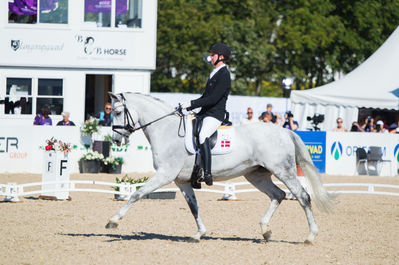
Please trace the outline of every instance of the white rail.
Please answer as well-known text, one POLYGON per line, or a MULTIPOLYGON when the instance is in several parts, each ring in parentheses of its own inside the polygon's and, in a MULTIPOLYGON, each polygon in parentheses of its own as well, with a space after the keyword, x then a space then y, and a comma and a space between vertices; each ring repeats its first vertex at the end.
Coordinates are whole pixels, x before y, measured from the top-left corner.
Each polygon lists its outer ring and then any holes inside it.
MULTIPOLYGON (((5 196, 5 201, 19 201, 18 197, 39 194, 62 192, 89 192, 126 195, 131 196, 138 186, 142 186, 144 183, 131 184, 125 183, 119 184, 101 181, 91 180, 72 180, 70 181, 62 181, 40 182, 21 184, 14 183, 0 184, 0 196, 5 196), (77 185, 90 185, 107 186, 111 188, 115 187, 119 187, 119 191, 106 189, 78 188, 77 185), (52 190, 43 189, 44 186, 54 184, 65 184, 59 189, 50 189, 52 190), (39 185, 42 189, 30 191, 26 191, 27 188, 35 187, 39 185)), ((396 185, 365 183, 329 183, 323 185, 327 188, 340 187, 354 187, 367 188, 367 190, 334 190, 328 189, 330 193, 353 194, 371 194, 376 195, 399 196, 399 186, 396 185), (398 192, 376 191, 375 188, 382 189, 391 189, 398 190, 398 192)), ((214 187, 223 187, 223 189, 211 188, 213 189, 206 188, 195 191, 224 194, 222 199, 230 200, 237 199, 236 194, 252 192, 259 192, 259 190, 254 188, 246 189, 237 189, 237 187, 247 185, 252 185, 248 182, 229 182, 225 183, 215 182, 214 187)), ((178 188, 165 188, 156 190, 158 192, 178 191, 178 188)), ((289 198, 294 198, 285 187, 280 187, 287 193, 289 198)), ((308 189, 306 182, 301 181, 302 185, 307 189, 308 189)), ((275 184, 280 186, 284 183, 279 182, 275 182, 275 184)))

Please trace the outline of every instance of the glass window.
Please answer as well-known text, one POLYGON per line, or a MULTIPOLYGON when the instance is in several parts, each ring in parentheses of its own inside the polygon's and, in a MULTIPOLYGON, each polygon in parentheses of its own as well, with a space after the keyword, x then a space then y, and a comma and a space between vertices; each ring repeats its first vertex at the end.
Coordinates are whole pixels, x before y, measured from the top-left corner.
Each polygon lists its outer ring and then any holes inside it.
POLYGON ((29 78, 7 78, 5 104, 5 114, 32 114, 32 80, 29 78))
POLYGON ((142 0, 114 0, 116 1, 108 0, 85 0, 85 15, 84 20, 86 26, 99 27, 107 27, 130 28, 142 28, 142 0), (113 25, 111 25, 111 10, 115 10, 115 20, 113 25), (112 6, 113 1, 115 4, 115 8, 113 9, 112 6))
POLYGON ((42 23, 66 24, 68 23, 68 0, 40 0, 39 5, 40 9, 39 22, 42 23))
POLYGON ((9 23, 24 23, 33 24, 37 23, 37 0, 12 0, 8 2, 9 18, 9 23))
POLYGON ((95 27, 110 27, 111 17, 111 0, 85 0, 85 11, 84 20, 86 25, 92 25, 95 27))
POLYGON ((115 25, 116 27, 123 28, 129 27, 130 28, 141 28, 142 18, 142 0, 116 0, 116 6, 115 25))
POLYGON ((38 7, 40 11, 39 14, 39 22, 41 23, 68 24, 68 0, 40 0, 38 5, 38 0, 9 0, 8 5, 9 16, 8 23, 15 23, 36 24, 38 19, 37 13, 38 7))
POLYGON ((63 79, 38 79, 38 96, 36 102, 36 112, 39 113, 42 107, 46 104, 50 106, 50 113, 53 115, 60 115, 63 110, 63 97, 62 99, 63 91, 63 79))

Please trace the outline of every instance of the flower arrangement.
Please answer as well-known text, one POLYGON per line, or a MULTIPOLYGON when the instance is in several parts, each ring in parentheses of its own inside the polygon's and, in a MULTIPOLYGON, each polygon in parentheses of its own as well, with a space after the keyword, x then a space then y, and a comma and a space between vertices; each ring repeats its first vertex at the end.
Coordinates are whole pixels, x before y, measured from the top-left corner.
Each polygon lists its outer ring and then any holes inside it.
POLYGON ((106 158, 103 161, 103 163, 106 165, 111 165, 114 170, 115 170, 117 165, 121 165, 125 162, 124 161, 122 157, 112 157, 110 156, 106 158))
POLYGON ((104 158, 103 154, 101 154, 96 151, 92 152, 88 152, 84 154, 83 155, 80 159, 81 161, 86 160, 93 160, 102 161, 104 158))
MULTIPOLYGON (((116 178, 116 182, 117 184, 126 183, 132 184, 143 183, 147 182, 149 178, 147 177, 143 177, 138 179, 134 179, 130 177, 127 176, 129 175, 126 175, 120 179, 117 176, 116 178)), ((115 191, 119 191, 120 190, 118 186, 115 186, 113 187, 115 191)), ((136 189, 139 189, 140 187, 141 186, 137 186, 136 189)))
POLYGON ((94 118, 90 118, 89 120, 85 121, 81 128, 82 135, 92 135, 92 134, 100 131, 101 126, 98 121, 98 120, 94 118))
POLYGON ((60 140, 58 140, 53 137, 51 139, 47 140, 46 139, 46 143, 45 150, 48 151, 54 150, 55 151, 60 151, 64 153, 65 154, 69 154, 67 153, 71 152, 71 144, 69 143, 63 142, 60 140))

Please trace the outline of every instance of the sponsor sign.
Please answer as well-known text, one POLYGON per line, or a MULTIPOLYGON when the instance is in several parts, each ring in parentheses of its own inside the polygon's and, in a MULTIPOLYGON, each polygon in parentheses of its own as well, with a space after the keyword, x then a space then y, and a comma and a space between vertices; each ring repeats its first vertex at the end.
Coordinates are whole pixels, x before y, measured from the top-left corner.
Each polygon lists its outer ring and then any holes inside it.
POLYGON ((399 135, 395 134, 373 133, 343 132, 327 132, 326 143, 326 148, 327 152, 326 159, 326 171, 328 174, 347 175, 357 175, 356 162, 356 150, 359 148, 364 148, 367 152, 371 146, 376 146, 380 147, 382 155, 382 159, 391 161, 392 162, 383 163, 381 169, 381 175, 385 176, 394 175, 397 171, 397 167, 399 148, 399 135))
POLYGON ((314 164, 318 169, 320 173, 325 173, 326 171, 326 132, 322 131, 296 131, 296 133, 300 136, 311 156, 314 164))

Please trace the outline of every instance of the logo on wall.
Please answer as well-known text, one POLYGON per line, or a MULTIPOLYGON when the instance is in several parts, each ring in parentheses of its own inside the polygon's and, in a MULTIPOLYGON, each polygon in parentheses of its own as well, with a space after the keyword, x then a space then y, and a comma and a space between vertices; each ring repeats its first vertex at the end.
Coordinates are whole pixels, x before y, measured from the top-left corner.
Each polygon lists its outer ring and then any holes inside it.
POLYGON ((330 150, 331 154, 334 158, 336 160, 337 160, 342 156, 343 150, 342 144, 338 141, 335 141, 332 145, 330 150))
POLYGON ((394 149, 394 157, 395 157, 397 162, 399 162, 399 144, 397 144, 394 149))
POLYGON ((76 35, 75 38, 77 42, 83 45, 83 50, 86 55, 95 56, 126 56, 127 54, 127 49, 123 48, 117 48, 111 47, 113 48, 98 46, 100 45, 95 45, 95 38, 92 36, 90 36, 76 35))
POLYGON ((22 41, 18 40, 11 40, 11 48, 15 51, 17 51, 20 47, 20 42, 22 41))

